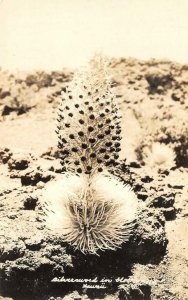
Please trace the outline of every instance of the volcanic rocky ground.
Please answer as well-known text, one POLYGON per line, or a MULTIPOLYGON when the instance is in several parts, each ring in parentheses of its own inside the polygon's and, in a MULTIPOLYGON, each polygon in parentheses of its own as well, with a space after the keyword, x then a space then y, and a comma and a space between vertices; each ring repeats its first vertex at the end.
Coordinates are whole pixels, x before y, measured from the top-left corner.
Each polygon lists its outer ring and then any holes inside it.
POLYGON ((123 115, 122 122, 123 136, 121 158, 115 174, 132 186, 140 202, 144 202, 144 209, 137 219, 129 240, 116 251, 105 251, 98 256, 92 255, 84 255, 74 250, 60 239, 50 234, 39 216, 41 207, 40 200, 41 194, 47 183, 61 177, 61 168, 56 136, 54 132, 58 102, 61 97, 61 93, 73 76, 73 72, 66 70, 46 73, 41 71, 29 73, 20 72, 15 75, 0 69, 0 221, 0 299, 26 300, 31 299, 51 300, 72 299, 105 299, 114 300, 119 299, 144 300, 148 299, 179 300, 188 299, 188 218, 187 173, 188 161, 187 157, 188 135, 187 123, 188 115, 188 66, 165 61, 152 60, 145 62, 132 59, 112 59, 111 63, 112 79, 119 104, 123 115), (94 289, 84 288, 82 283, 72 283, 52 282, 54 277, 85 278, 109 279, 105 289, 94 289), (170 151, 165 160, 160 166, 152 156, 151 146, 157 142, 166 145, 175 152, 175 162, 173 165, 170 151), (146 159, 147 155, 147 147, 150 152, 150 160, 146 159), (121 277, 120 283, 114 282, 121 277))

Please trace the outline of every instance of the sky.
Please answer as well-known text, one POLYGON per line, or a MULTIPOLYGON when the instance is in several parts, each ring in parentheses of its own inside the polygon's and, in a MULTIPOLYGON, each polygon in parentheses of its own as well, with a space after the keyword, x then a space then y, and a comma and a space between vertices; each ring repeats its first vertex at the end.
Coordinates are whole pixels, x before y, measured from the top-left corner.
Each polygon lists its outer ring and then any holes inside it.
POLYGON ((64 67, 74 68, 84 64, 95 52, 101 52, 109 56, 122 57, 133 57, 146 60, 151 58, 168 59, 182 63, 188 63, 188 0, 0 0, 0 65, 3 69, 16 70, 48 69, 51 70, 61 69, 64 67))

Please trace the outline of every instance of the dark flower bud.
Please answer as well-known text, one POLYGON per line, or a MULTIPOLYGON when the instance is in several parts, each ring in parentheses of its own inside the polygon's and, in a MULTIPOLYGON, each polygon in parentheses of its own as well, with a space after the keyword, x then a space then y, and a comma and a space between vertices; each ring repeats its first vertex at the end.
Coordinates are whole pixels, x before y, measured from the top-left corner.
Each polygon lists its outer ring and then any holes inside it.
POLYGON ((80 119, 79 122, 80 124, 84 124, 84 120, 80 119))
POLYGON ((104 157, 104 159, 109 159, 111 157, 107 154, 105 154, 104 157))
POLYGON ((98 168, 98 172, 102 172, 104 170, 102 168, 98 168))
POLYGON ((114 152, 115 150, 116 149, 112 147, 111 149, 110 147, 110 153, 114 152))
POLYGON ((114 141, 117 140, 117 136, 112 136, 112 140, 114 141))
POLYGON ((78 168, 77 171, 78 173, 82 173, 82 169, 80 168, 78 168))
POLYGON ((74 163, 76 165, 80 165, 80 163, 77 159, 74 163))
POLYGON ((88 92, 89 97, 91 94, 91 92, 88 92))
POLYGON ((91 153, 90 156, 91 158, 95 158, 96 156, 96 154, 95 153, 91 153))
POLYGON ((102 128, 103 126, 102 122, 101 124, 100 122, 98 125, 98 128, 102 128))
POLYGON ((75 104, 75 107, 78 108, 79 108, 79 104, 75 104))
POLYGON ((121 145, 121 144, 118 142, 113 145, 117 148, 121 145))
POLYGON ((62 153, 64 155, 68 155, 69 154, 68 150, 63 150, 62 153))
POLYGON ((95 118, 95 116, 93 114, 88 117, 92 120, 96 119, 95 118))
POLYGON ((88 166, 86 167, 87 171, 91 171, 92 169, 92 167, 90 166, 88 166))
POLYGON ((68 116, 73 117, 73 114, 71 113, 69 113, 68 116))
POLYGON ((81 161, 86 161, 86 157, 84 156, 82 156, 81 159, 81 161))
POLYGON ((83 95, 79 95, 79 98, 83 98, 83 95))
POLYGON ((72 134, 70 134, 69 137, 70 139, 74 139, 74 135, 72 134))
POLYGON ((84 143, 81 145, 83 149, 87 149, 87 144, 84 143))
POLYGON ((71 150, 74 152, 78 152, 78 149, 75 147, 74 146, 71 150))
POLYGON ((60 140, 64 143, 68 143, 67 142, 65 138, 63 138, 60 140))
POLYGON ((67 96, 70 98, 68 99, 72 99, 73 98, 72 95, 67 96))
POLYGON ((86 105, 89 105, 89 102, 87 101, 83 103, 86 105))
POLYGON ((65 123, 65 127, 70 128, 70 124, 69 123, 65 123))
POLYGON ((109 129, 107 130, 105 130, 105 134, 107 135, 111 133, 111 130, 109 129))
POLYGON ((111 163, 109 164, 114 164, 115 162, 114 158, 113 160, 112 158, 109 162, 111 163))
POLYGON ((93 138, 90 138, 89 141, 91 143, 95 143, 97 141, 93 138))
POLYGON ((105 110, 106 113, 110 112, 110 111, 107 107, 105 110))
POLYGON ((91 126, 89 126, 88 129, 89 132, 91 132, 95 129, 91 126))
POLYGON ((69 106, 64 107, 67 109, 65 110, 69 110, 70 109, 69 106))
POLYGON ((106 142, 105 146, 106 145, 108 147, 112 146, 112 142, 106 142))
POLYGON ((101 159, 97 159, 98 164, 99 163, 102 163, 102 160, 101 159))
POLYGON ((102 148, 98 151, 101 153, 105 153, 106 151, 106 149, 104 148, 102 148))
POLYGON ((102 113, 101 112, 100 117, 104 117, 105 115, 106 114, 102 113))
POLYGON ((121 150, 121 148, 116 148, 115 150, 116 152, 120 152, 121 150))
POLYGON ((111 119, 108 118, 106 121, 107 124, 111 123, 111 119))
POLYGON ((78 112, 83 115, 85 113, 83 112, 85 111, 81 110, 78 112))
POLYGON ((117 136, 117 141, 121 141, 122 137, 121 136, 117 136))
POLYGON ((84 136, 84 133, 81 131, 79 131, 78 134, 81 138, 82 137, 84 136))
POLYGON ((102 139, 104 138, 104 135, 103 134, 99 134, 98 136, 97 134, 97 138, 102 139))
POLYGON ((91 111, 93 111, 93 107, 91 106, 90 106, 87 108, 91 111))

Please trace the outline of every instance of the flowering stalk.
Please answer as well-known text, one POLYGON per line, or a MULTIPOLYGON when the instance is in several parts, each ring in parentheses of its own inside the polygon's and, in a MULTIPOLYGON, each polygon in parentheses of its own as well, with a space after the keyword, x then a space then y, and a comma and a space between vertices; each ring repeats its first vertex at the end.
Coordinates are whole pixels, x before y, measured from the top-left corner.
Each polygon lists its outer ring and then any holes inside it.
POLYGON ((58 115, 57 135, 59 140, 58 144, 61 153, 62 163, 66 171, 61 180, 48 186, 44 195, 44 200, 46 211, 46 225, 55 233, 62 236, 64 240, 75 248, 85 253, 92 253, 96 254, 99 249, 102 250, 109 249, 114 250, 128 239, 132 225, 137 209, 137 200, 130 187, 125 185, 109 173, 109 169, 115 167, 119 156, 121 135, 120 117, 118 108, 114 94, 112 90, 112 84, 108 74, 106 61, 102 56, 97 56, 90 62, 89 69, 81 72, 77 72, 64 93, 64 97, 60 104, 58 115))
POLYGON ((61 102, 59 109, 57 131, 59 141, 58 145, 61 151, 62 163, 67 171, 72 171, 81 174, 81 173, 88 174, 91 176, 98 172, 102 172, 104 168, 112 167, 116 166, 116 162, 119 157, 121 135, 120 117, 114 94, 111 87, 112 85, 107 70, 107 62, 102 56, 96 56, 90 63, 90 69, 75 73, 73 80, 64 93, 64 98, 61 102))

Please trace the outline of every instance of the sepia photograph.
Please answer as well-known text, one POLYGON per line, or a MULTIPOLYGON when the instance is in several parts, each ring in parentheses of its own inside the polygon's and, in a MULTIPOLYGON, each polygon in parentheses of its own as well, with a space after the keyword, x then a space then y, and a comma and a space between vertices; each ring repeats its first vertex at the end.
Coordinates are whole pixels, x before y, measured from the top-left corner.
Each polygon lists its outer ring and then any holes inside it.
POLYGON ((0 300, 188 300, 188 0, 0 0, 0 236, 0 300))

